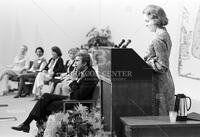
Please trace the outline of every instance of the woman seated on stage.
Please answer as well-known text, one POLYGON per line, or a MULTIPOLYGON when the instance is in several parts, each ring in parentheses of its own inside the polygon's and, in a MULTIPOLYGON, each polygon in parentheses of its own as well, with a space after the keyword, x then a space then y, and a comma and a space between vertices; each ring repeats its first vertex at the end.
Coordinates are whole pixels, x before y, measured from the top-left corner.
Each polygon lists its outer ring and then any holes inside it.
POLYGON ((69 89, 69 85, 68 87, 69 83, 71 83, 72 82, 71 75, 75 75, 73 74, 78 72, 76 70, 75 68, 71 73, 64 77, 64 79, 62 79, 62 81, 58 83, 57 84, 53 93, 58 95, 62 95, 69 96, 70 92, 69 89))
POLYGON ((48 81, 55 77, 57 73, 59 73, 63 72, 64 67, 63 63, 63 59, 61 58, 62 54, 60 48, 55 46, 51 48, 52 52, 52 57, 49 61, 48 64, 47 64, 42 72, 39 72, 35 80, 32 92, 35 96, 34 100, 36 100, 41 97, 42 93, 42 89, 45 81, 48 81))
POLYGON ((68 77, 69 74, 73 71, 74 67, 75 57, 79 50, 76 48, 70 48, 68 52, 69 58, 66 62, 66 64, 64 66, 64 72, 60 74, 60 75, 59 77, 55 77, 50 86, 50 93, 54 93, 55 89, 55 88, 57 85, 57 84, 61 82, 68 77))
POLYGON ((79 51, 77 48, 71 48, 71 50, 70 48, 68 52, 69 58, 68 60, 67 60, 65 65, 64 68, 65 73, 62 73, 61 75, 62 77, 66 75, 66 74, 70 74, 72 72, 74 68, 75 58, 77 54, 79 51))
POLYGON ((29 70, 27 72, 20 75, 19 78, 18 92, 16 96, 14 96, 14 98, 23 97, 24 97, 28 94, 30 94, 30 91, 26 90, 25 86, 25 82, 30 79, 30 78, 34 80, 38 73, 42 71, 46 65, 47 64, 46 60, 43 55, 44 53, 44 51, 42 47, 37 47, 35 51, 36 57, 33 62, 33 64, 29 70))
POLYGON ((0 95, 4 95, 5 94, 9 91, 9 87, 8 84, 9 78, 14 77, 20 76, 19 75, 23 72, 28 69, 30 64, 29 60, 26 55, 27 51, 28 51, 28 47, 26 45, 22 45, 20 48, 20 50, 16 57, 14 58, 14 62, 12 66, 8 68, 6 69, 8 70, 3 71, 3 72, 0 76, 0 85, 1 83, 0 95))
MULTIPOLYGON (((63 109, 63 99, 70 98, 70 99, 81 100, 85 100, 92 99, 93 93, 98 82, 98 78, 95 71, 94 70, 91 65, 91 59, 89 54, 85 54, 81 53, 76 56, 75 61, 75 65, 76 73, 72 73, 70 77, 70 79, 73 81, 68 84, 68 88, 70 91, 70 97, 68 96, 58 95, 46 93, 42 95, 42 96, 35 105, 27 118, 23 123, 16 127, 11 128, 18 131, 29 132, 30 128, 30 123, 34 120, 38 121, 41 120, 46 120, 47 116, 54 112, 57 112, 63 109)), ((74 105, 72 104, 67 104, 66 107, 67 110, 72 109, 74 105)))

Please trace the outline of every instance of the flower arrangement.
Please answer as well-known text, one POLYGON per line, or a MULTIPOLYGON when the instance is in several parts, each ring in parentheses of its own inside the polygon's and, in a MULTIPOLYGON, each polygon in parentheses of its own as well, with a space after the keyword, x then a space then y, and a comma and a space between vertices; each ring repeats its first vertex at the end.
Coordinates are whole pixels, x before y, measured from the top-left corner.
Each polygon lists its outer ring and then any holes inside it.
POLYGON ((37 123, 38 131, 37 135, 34 137, 108 137, 107 133, 103 131, 102 120, 101 121, 100 110, 96 108, 95 108, 89 111, 88 108, 80 104, 74 108, 74 110, 67 111, 67 113, 63 113, 61 112, 53 114, 49 116, 47 122, 43 122, 37 123))
POLYGON ((87 44, 86 44, 89 48, 91 47, 95 47, 104 46, 113 47, 114 45, 114 43, 110 41, 111 37, 111 29, 110 31, 109 26, 108 26, 105 28, 99 29, 95 27, 94 27, 87 33, 86 37, 90 38, 89 39, 87 44))

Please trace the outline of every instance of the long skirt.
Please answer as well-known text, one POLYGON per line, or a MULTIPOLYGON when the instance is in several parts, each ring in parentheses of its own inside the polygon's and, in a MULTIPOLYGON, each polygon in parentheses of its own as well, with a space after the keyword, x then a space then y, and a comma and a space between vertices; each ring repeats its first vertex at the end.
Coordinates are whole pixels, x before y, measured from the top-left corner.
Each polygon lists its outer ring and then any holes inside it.
POLYGON ((44 93, 42 93, 42 89, 44 85, 45 80, 46 81, 49 81, 52 77, 47 73, 43 72, 42 72, 38 73, 38 75, 36 77, 33 88, 32 93, 36 95, 40 96, 44 93))

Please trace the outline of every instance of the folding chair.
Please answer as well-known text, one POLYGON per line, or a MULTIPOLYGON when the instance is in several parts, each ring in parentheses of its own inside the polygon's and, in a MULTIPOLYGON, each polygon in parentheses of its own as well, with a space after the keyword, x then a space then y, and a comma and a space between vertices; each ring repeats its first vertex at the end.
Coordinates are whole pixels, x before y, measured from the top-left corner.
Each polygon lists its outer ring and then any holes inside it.
MULTIPOLYGON (((17 76, 12 76, 14 77, 10 77, 9 80, 13 82, 18 82, 18 86, 19 84, 19 77, 17 76)), ((8 90, 12 92, 14 91, 19 89, 18 88, 14 88, 12 89, 8 90)), ((33 64, 33 61, 30 61, 29 68, 31 68, 33 64)), ((32 81, 32 80, 33 79, 29 80, 32 81)))

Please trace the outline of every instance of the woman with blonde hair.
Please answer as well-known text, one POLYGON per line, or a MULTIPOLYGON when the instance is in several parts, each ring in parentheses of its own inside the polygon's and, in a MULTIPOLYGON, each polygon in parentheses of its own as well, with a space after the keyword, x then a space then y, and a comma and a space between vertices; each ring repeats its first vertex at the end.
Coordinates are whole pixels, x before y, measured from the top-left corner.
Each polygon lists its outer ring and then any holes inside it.
POLYGON ((23 73, 25 71, 29 69, 30 62, 26 55, 27 51, 28 51, 28 47, 26 45, 22 45, 20 48, 19 52, 15 58, 14 59, 14 63, 10 66, 12 67, 10 67, 4 71, 3 72, 0 76, 1 89, 0 90, 0 95, 3 95, 7 93, 9 89, 9 85, 8 84, 9 78, 14 77, 16 77, 23 73))
POLYGON ((68 74, 73 71, 74 67, 74 65, 76 54, 80 51, 76 48, 72 48, 68 50, 69 59, 66 61, 64 68, 65 72, 68 74))
POLYGON ((171 73, 169 67, 169 60, 172 44, 170 36, 165 26, 168 24, 168 19, 164 10, 160 7, 156 5, 148 5, 143 11, 145 24, 148 29, 155 34, 155 37, 154 37, 149 45, 148 50, 144 58, 145 61, 151 66, 154 71, 153 80, 153 87, 154 97, 156 100, 156 107, 160 108, 153 111, 154 115, 168 115, 168 113, 174 106, 174 97, 175 91, 174 84, 171 73))

